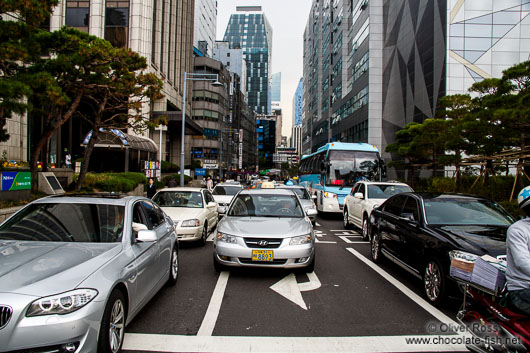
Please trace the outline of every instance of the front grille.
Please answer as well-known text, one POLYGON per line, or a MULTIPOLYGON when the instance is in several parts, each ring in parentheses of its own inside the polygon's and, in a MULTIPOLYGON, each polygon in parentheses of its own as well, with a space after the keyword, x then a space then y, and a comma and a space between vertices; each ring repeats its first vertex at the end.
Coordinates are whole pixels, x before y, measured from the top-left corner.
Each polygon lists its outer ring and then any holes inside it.
POLYGON ((9 306, 5 305, 0 305, 0 329, 4 328, 7 325, 11 318, 13 313, 13 309, 9 306))
POLYGON ((244 238, 245 244, 250 248, 264 249, 265 248, 277 248, 281 245, 282 241, 282 239, 278 239, 258 238, 244 238), (261 242, 262 244, 259 243, 261 242))
POLYGON ((244 264, 250 264, 269 265, 281 265, 285 264, 287 260, 285 259, 281 259, 270 261, 252 261, 252 259, 250 258, 239 258, 239 261, 244 264))

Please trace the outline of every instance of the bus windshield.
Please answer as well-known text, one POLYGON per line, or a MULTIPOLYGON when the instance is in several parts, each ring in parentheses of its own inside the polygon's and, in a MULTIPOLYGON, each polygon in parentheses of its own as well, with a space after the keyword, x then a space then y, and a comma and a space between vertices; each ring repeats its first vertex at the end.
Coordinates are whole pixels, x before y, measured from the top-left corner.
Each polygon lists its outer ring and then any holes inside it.
POLYGON ((343 151, 333 150, 329 152, 329 168, 326 177, 326 185, 331 186, 353 186, 358 180, 367 180, 376 181, 380 180, 381 172, 379 157, 377 152, 343 151))

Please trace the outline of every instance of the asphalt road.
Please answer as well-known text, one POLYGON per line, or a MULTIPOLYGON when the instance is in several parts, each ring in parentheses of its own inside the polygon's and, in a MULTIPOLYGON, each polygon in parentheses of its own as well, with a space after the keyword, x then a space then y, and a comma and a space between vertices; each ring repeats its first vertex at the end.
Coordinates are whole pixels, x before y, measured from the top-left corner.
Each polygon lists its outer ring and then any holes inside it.
POLYGON ((181 243, 179 280, 175 287, 161 290, 127 328, 124 351, 195 352, 402 352, 465 351, 462 334, 448 334, 447 327, 456 327, 455 316, 461 301, 455 298, 439 311, 423 300, 422 282, 387 261, 379 266, 371 263, 369 242, 363 242, 357 230, 343 230, 341 217, 317 217, 317 253, 315 270, 313 274, 297 273, 283 270, 239 269, 216 273, 212 263, 212 242, 203 247, 192 244, 181 243), (411 339, 424 339, 422 343, 410 343, 411 339))

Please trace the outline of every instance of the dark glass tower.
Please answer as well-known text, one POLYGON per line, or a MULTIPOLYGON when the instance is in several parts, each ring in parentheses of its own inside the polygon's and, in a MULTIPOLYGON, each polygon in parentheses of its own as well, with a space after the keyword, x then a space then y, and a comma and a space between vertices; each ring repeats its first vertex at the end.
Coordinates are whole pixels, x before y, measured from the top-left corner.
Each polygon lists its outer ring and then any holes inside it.
POLYGON ((271 89, 270 85, 271 79, 272 30, 270 24, 262 11, 261 6, 241 6, 236 8, 236 13, 231 15, 223 40, 229 42, 232 48, 242 48, 244 57, 247 65, 247 86, 248 104, 249 108, 260 114, 270 114, 271 108, 271 89))

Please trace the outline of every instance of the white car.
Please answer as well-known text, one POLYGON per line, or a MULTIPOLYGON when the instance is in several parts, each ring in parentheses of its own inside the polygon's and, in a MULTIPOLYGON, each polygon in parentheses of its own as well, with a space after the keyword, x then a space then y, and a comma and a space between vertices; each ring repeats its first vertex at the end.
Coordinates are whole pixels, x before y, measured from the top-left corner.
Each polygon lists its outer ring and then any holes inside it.
POLYGON ((177 188, 166 188, 161 190, 156 193, 153 199, 172 220, 175 224, 179 241, 198 241, 204 246, 209 233, 216 228, 218 219, 217 204, 212 195, 208 190, 199 188, 175 187, 177 188))
POLYGON ((212 191, 212 194, 219 207, 225 206, 229 206, 233 198, 237 193, 243 189, 242 184, 230 183, 221 183, 216 185, 212 191))
POLYGON ((411 192, 414 190, 405 183, 393 182, 376 182, 362 181, 356 183, 349 194, 345 197, 343 212, 343 221, 345 229, 349 229, 352 224, 362 229, 362 235, 363 239, 367 240, 369 236, 369 232, 370 216, 373 209, 381 204, 388 198, 393 195, 404 192, 411 192))

